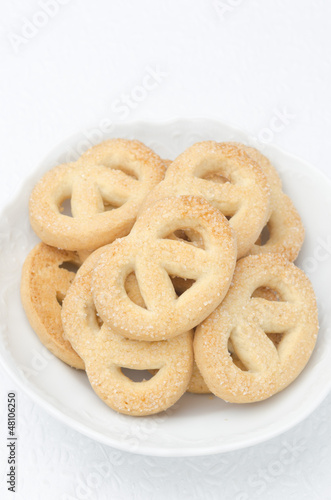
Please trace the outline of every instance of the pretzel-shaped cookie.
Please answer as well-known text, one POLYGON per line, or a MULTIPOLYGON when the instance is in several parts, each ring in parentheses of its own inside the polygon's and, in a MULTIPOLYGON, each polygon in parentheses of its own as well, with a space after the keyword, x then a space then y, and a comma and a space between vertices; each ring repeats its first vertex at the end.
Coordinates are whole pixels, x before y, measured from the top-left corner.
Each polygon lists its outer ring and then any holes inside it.
POLYGON ((57 249, 41 243, 33 248, 25 261, 22 272, 21 289, 21 295, 22 303, 31 326, 45 346, 57 357, 74 368, 84 369, 84 363, 69 343, 63 336, 63 328, 61 318, 61 304, 75 276, 74 272, 61 267, 64 263, 72 263, 79 268, 80 262, 76 253, 57 249))
POLYGON ((93 253, 84 263, 79 270, 74 281, 63 302, 62 319, 66 335, 73 346, 84 360, 88 377, 93 389, 106 404, 115 410, 123 413, 137 416, 154 414, 166 409, 175 403, 186 390, 192 374, 193 360, 192 332, 184 333, 169 341, 151 342, 142 342, 129 340, 116 333, 104 324, 100 328, 100 323, 96 313, 91 290, 93 269, 103 252, 108 251, 106 246, 93 253), (154 369, 159 370, 152 379, 138 383, 134 382, 124 375, 121 368, 128 368, 137 370, 154 369))
POLYGON ((47 244, 69 250, 93 250, 112 241, 117 238, 128 234, 135 221, 140 205, 150 190, 164 178, 165 166, 159 156, 146 146, 138 141, 119 139, 112 139, 104 142, 93 147, 83 154, 77 162, 60 165, 49 171, 36 185, 31 195, 29 207, 31 225, 38 236, 47 244), (71 197, 72 217, 61 213, 61 203, 71 197))
POLYGON ((245 148, 237 144, 227 143, 217 143, 213 141, 205 141, 193 145, 177 157, 168 168, 164 179, 148 196, 143 205, 143 209, 157 200, 168 196, 181 195, 190 195, 203 197, 228 217, 229 221, 237 236, 238 258, 246 254, 258 238, 269 217, 270 211, 270 190, 266 176, 259 165, 254 161, 245 148))
POLYGON ((279 254, 264 254, 244 258, 238 262, 230 289, 222 304, 196 329, 194 343, 195 359, 207 385, 215 395, 229 402, 245 403, 263 400, 282 390, 296 378, 307 363, 315 344, 318 330, 318 322, 316 301, 313 289, 307 277, 302 271, 279 254), (271 301, 261 298, 252 298, 253 291, 262 286, 266 286, 276 291, 281 301, 271 301), (228 350, 229 339, 238 358, 242 364, 242 368, 236 365, 228 350), (265 333, 282 336, 280 340, 273 342, 265 333))
POLYGON ((261 166, 267 177, 271 190, 271 213, 267 224, 270 234, 269 238, 264 245, 254 243, 248 254, 275 253, 280 253, 290 261, 294 261, 298 255, 304 239, 304 229, 299 215, 292 201, 282 190, 282 185, 281 180, 276 170, 267 158, 257 150, 251 147, 241 145, 256 162, 261 166))
MULTIPOLYGON (((83 262, 84 262, 88 256, 92 253, 92 251, 86 250, 82 250, 78 252, 79 257, 82 263, 83 262)), ((166 169, 172 162, 172 160, 166 159, 162 159, 162 161, 166 169)))
MULTIPOLYGON (((188 392, 201 394, 210 393, 209 389, 205 383, 201 374, 195 362, 194 362, 193 366, 193 370, 190 382, 187 388, 188 392)), ((128 277, 125 283, 125 288, 127 293, 129 297, 133 302, 141 307, 146 307, 143 299, 141 295, 139 287, 135 274, 131 273, 128 277)), ((181 279, 176 279, 176 277, 171 279, 172 280, 176 293, 179 295, 188 289, 189 287, 187 282, 181 279)), ((151 370, 151 373, 155 374, 157 370, 151 370)))
POLYGON ((103 320, 115 331, 135 340, 162 340, 174 337, 191 329, 207 317, 222 300, 228 290, 236 260, 236 247, 231 228, 222 213, 203 199, 189 196, 161 199, 141 214, 131 232, 127 237, 115 241, 102 255, 94 270, 93 293, 97 310, 103 320), (175 240, 166 238, 176 231, 186 227, 199 233, 203 237, 204 248, 200 248, 183 240, 175 240), (146 308, 140 307, 131 301, 125 289, 125 280, 134 271, 146 308), (169 275, 196 280, 193 286, 178 297, 175 291, 169 275))
MULTIPOLYGON (((210 393, 210 391, 202 376, 196 363, 194 361, 193 371, 191 379, 187 391, 193 393, 201 394, 205 394, 210 393)), ((259 297, 263 298, 267 300, 277 300, 277 294, 272 290, 266 287, 262 287, 257 289, 256 289, 252 296, 255 297, 259 297)), ((244 368, 240 360, 236 354, 229 338, 228 347, 228 351, 230 352, 233 362, 240 368, 244 368)), ((272 340, 276 346, 280 339, 280 335, 272 333, 267 336, 272 340)))

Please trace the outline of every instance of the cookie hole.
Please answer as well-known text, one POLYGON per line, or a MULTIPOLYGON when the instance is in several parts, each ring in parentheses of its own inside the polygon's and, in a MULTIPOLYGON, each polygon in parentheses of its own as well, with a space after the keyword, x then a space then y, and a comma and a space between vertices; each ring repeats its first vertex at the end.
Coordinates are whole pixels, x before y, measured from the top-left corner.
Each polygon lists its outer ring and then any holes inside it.
POLYGON ((231 341, 231 338, 229 338, 228 343, 228 351, 229 355, 232 359, 233 363, 242 371, 248 371, 247 367, 244 364, 237 355, 235 351, 234 347, 231 341))
POLYGON ((192 241, 189 237, 185 232, 184 230, 178 230, 173 233, 173 234, 176 239, 180 239, 185 241, 190 242, 192 241))
POLYGON ((85 309, 86 313, 86 320, 88 325, 92 330, 99 331, 103 324, 103 322, 96 309, 93 303, 91 303, 86 305, 85 309))
POLYGON ((146 305, 140 291, 138 281, 135 272, 131 272, 127 277, 125 281, 124 286, 126 292, 131 301, 133 302, 140 307, 147 309, 146 305))
POLYGON ((196 281, 192 279, 179 277, 180 276, 170 276, 174 289, 178 297, 188 290, 193 286, 196 281))
POLYGON ((102 327, 103 323, 103 321, 95 309, 95 318, 97 323, 100 328, 102 327))
POLYGON ((153 378, 157 372, 159 370, 156 370, 154 374, 153 372, 155 371, 143 370, 139 370, 122 367, 121 370, 122 374, 126 377, 132 381, 136 383, 147 381, 153 378))
POLYGON ((61 308, 62 306, 63 301, 65 297, 65 295, 64 294, 58 291, 56 293, 56 299, 58 303, 60 306, 61 308))
POLYGON ((80 265, 75 262, 71 261, 66 261, 59 265, 59 268, 64 269, 65 269, 68 271, 73 273, 77 273, 78 269, 79 269, 80 265))
POLYGON ((284 333, 266 333, 266 334, 268 337, 273 343, 278 350, 279 345, 282 340, 284 336, 284 333))
POLYGON ((254 298, 260 298, 271 301, 283 301, 281 296, 279 292, 276 290, 272 288, 265 286, 263 286, 258 288, 252 293, 251 297, 254 298))
POLYGON ((266 225, 263 229, 258 239, 255 244, 261 246, 263 246, 269 241, 270 237, 270 231, 268 225, 266 225))
POLYGON ((190 228, 182 228, 184 229, 179 229, 171 233, 164 238, 165 239, 172 239, 178 241, 187 243, 195 246, 202 249, 205 249, 204 240, 201 234, 198 232, 190 228))
POLYGON ((231 181, 226 177, 216 172, 210 172, 201 177, 201 178, 205 180, 219 184, 224 184, 227 182, 231 183, 231 181))
POLYGON ((59 207, 59 210, 61 214, 69 217, 73 217, 72 213, 71 204, 71 199, 70 197, 64 200, 63 201, 59 207))

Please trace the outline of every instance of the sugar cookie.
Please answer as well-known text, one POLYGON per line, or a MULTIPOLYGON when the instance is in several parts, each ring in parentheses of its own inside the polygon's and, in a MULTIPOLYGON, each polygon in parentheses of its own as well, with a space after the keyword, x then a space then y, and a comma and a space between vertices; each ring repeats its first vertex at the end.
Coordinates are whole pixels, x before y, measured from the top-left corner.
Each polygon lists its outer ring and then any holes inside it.
POLYGON ((307 277, 302 271, 279 254, 263 254, 255 256, 248 256, 238 262, 230 289, 222 304, 196 329, 194 343, 195 359, 207 385, 215 395, 229 402, 245 403, 263 400, 282 390, 296 378, 307 363, 315 344, 318 330, 318 319, 316 301, 313 289, 307 277), (275 290, 280 300, 273 301, 251 296, 258 287, 268 287, 275 290), (242 366, 237 366, 228 350, 229 341, 242 366), (276 343, 265 334, 277 334, 281 337, 276 343))
POLYGON ((191 329, 207 317, 222 300, 228 290, 236 260, 236 246, 232 231, 226 219, 220 212, 203 199, 190 196, 182 196, 160 200, 141 214, 129 236, 116 241, 103 253, 96 266, 93 281, 93 294, 97 310, 103 320, 116 332, 135 340, 162 340, 172 338, 191 329), (204 248, 200 248, 186 241, 169 239, 167 236, 182 228, 189 228, 199 233, 204 241, 204 248), (125 289, 126 278, 134 271, 146 308, 139 307, 130 300, 125 289), (175 276, 196 280, 193 286, 178 297, 169 276, 175 276))
POLYGON ((238 259, 246 254, 257 240, 270 215, 270 190, 267 178, 262 169, 247 151, 245 147, 238 144, 226 143, 219 143, 212 141, 205 141, 193 145, 177 157, 168 168, 164 179, 148 196, 143 204, 142 211, 146 207, 151 205, 157 200, 168 196, 189 195, 202 197, 211 203, 227 217, 237 237, 238 259))
POLYGON ((280 253, 290 261, 294 261, 298 255, 304 240, 304 228, 300 217, 291 199, 283 192, 281 180, 276 170, 265 156, 257 150, 251 147, 246 146, 245 148, 249 155, 261 166, 267 177, 271 190, 271 211, 270 216, 267 222, 267 226, 270 234, 265 244, 261 245, 261 241, 257 241, 249 250, 249 254, 274 253, 280 253))
POLYGON ((62 319, 66 336, 77 351, 84 360, 88 377, 93 389, 106 404, 118 412, 138 416, 154 414, 164 410, 175 403, 186 390, 192 374, 193 360, 192 332, 184 333, 169 341, 149 342, 132 341, 116 333, 104 324, 100 327, 100 321, 96 314, 91 288, 92 282, 92 272, 98 260, 107 247, 95 251, 84 263, 79 271, 63 302, 62 319), (134 382, 122 373, 122 368, 127 368, 135 370, 158 370, 153 378, 140 382, 134 382))
POLYGON ((84 369, 84 363, 67 340, 64 339, 61 317, 61 304, 75 276, 74 272, 62 267, 67 262, 79 267, 80 262, 76 253, 57 249, 41 243, 33 248, 25 261, 22 272, 21 289, 21 300, 31 326, 45 346, 57 357, 74 368, 84 369))
POLYGON ((140 205, 150 190, 164 178, 165 165, 157 154, 140 142, 121 139, 112 139, 92 147, 80 157, 78 161, 58 166, 47 172, 35 187, 31 195, 29 205, 31 226, 41 240, 50 245, 68 250, 91 251, 129 233, 135 221, 140 205), (61 204, 70 197, 72 217, 61 213, 61 204))

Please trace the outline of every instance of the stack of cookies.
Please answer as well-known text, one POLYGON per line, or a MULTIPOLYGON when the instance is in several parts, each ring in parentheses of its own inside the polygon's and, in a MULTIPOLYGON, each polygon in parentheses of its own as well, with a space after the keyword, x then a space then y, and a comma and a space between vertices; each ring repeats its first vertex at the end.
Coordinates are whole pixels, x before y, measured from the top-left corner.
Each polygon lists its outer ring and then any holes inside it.
POLYGON ((267 158, 255 149, 238 143, 200 142, 187 149, 172 162, 163 159, 139 141, 115 139, 103 142, 84 153, 77 162, 58 166, 46 174, 35 187, 31 195, 29 208, 31 225, 42 241, 30 253, 23 266, 21 293, 23 305, 31 325, 45 346, 62 361, 77 369, 85 369, 93 389, 105 403, 118 412, 138 416, 158 413, 170 407, 187 391, 198 393, 212 393, 226 401, 238 403, 261 401, 282 390, 297 377, 307 362, 315 345, 318 329, 316 300, 311 284, 303 272, 293 264, 303 243, 304 231, 300 218, 290 198, 284 194, 279 176, 267 158), (126 370, 149 370, 148 380, 133 381, 126 370), (70 197, 72 214, 64 213, 63 206, 70 197))

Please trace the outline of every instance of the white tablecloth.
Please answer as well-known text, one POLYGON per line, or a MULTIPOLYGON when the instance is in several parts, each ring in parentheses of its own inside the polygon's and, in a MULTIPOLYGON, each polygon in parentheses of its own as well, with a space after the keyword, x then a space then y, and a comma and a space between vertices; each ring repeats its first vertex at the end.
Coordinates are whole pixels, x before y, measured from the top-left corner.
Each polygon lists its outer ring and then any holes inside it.
MULTIPOLYGON (((138 1, 17 0, 1 3, 1 105, 0 122, 2 142, 1 161, 0 209, 12 198, 21 181, 52 147, 74 132, 100 127, 101 123, 204 116, 235 124, 262 140, 274 143, 310 162, 331 177, 329 146, 331 134, 331 88, 330 27, 331 4, 322 0, 209 0, 138 1)), ((288 432, 263 444, 236 452, 206 457, 172 459, 147 457, 121 452, 102 445, 70 429, 47 414, 20 390, 0 366, 0 430, 0 497, 29 500, 134 499, 275 499, 330 499, 331 435, 331 396, 306 420, 288 432), (9 493, 6 488, 7 452, 5 439, 7 426, 7 393, 12 390, 18 394, 18 467, 17 494, 9 493)))

